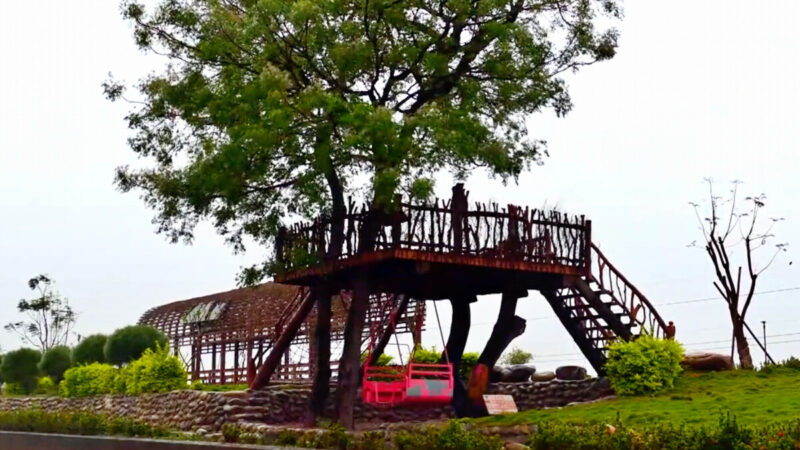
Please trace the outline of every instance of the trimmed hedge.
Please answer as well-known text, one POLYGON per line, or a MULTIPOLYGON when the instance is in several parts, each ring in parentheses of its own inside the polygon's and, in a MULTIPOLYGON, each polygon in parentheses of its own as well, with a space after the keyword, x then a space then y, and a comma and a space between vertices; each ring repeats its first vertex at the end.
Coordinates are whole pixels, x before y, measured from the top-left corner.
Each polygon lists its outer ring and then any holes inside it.
POLYGON ((59 387, 59 395, 66 397, 83 397, 110 394, 114 392, 115 377, 117 377, 119 370, 111 365, 98 363, 94 363, 76 367, 67 370, 64 374, 64 378, 59 387))
POLYGON ((130 395, 138 395, 144 393, 159 393, 188 388, 188 375, 181 362, 178 358, 169 354, 168 347, 160 346, 154 350, 146 349, 141 357, 126 367, 121 369, 122 377, 125 381, 125 394, 130 395))
POLYGON ((54 382, 58 383, 63 377, 64 372, 72 366, 72 352, 70 348, 66 346, 57 346, 50 349, 44 353, 38 367, 43 374, 51 377, 54 382))
POLYGON ((7 353, 4 357, 0 369, 0 373, 5 382, 17 385, 21 389, 23 393, 30 393, 34 391, 39 373, 38 365, 41 359, 41 353, 36 350, 28 348, 23 348, 7 353))
POLYGON ((101 363, 105 363, 106 361, 104 353, 104 348, 108 339, 106 335, 100 334, 96 334, 87 337, 79 342, 72 350, 72 359, 74 364, 77 365, 90 364, 96 362, 101 363))
POLYGON ((617 394, 622 395, 633 395, 652 394, 673 386, 674 382, 682 371, 680 364, 683 357, 683 347, 676 341, 669 339, 657 339, 648 335, 644 335, 632 341, 619 341, 609 345, 608 360, 605 367, 607 376, 617 394))
POLYGON ((84 412, 49 412, 37 409, 14 411, 0 411, 0 430, 9 431, 70 434, 83 435, 118 435, 136 437, 165 437, 170 434, 166 429, 155 427, 125 418, 118 418, 110 419, 105 416, 84 412))
POLYGON ((141 357, 146 349, 155 349, 159 345, 164 346, 169 345, 166 336, 161 332, 153 327, 141 325, 133 325, 116 330, 107 340, 104 349, 104 355, 106 362, 119 366, 129 363, 141 357))

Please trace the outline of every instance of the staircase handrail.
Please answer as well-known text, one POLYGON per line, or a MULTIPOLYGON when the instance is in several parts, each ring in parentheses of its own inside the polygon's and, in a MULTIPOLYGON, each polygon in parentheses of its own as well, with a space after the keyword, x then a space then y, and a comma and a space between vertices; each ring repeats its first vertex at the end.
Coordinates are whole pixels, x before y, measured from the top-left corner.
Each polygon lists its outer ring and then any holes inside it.
MULTIPOLYGON (((667 333, 667 325, 655 308, 641 291, 637 288, 616 268, 596 245, 592 243, 592 250, 597 256, 599 274, 600 278, 596 280, 602 289, 605 289, 602 273, 602 266, 607 267, 611 273, 625 285, 631 292, 631 309, 625 303, 624 299, 621 304, 630 316, 631 320, 635 321, 646 331, 652 334, 656 337, 666 337, 667 333), (633 307, 633 298, 637 298, 639 302, 646 309, 645 314, 649 313, 652 318, 650 325, 652 326, 656 324, 659 326, 659 330, 647 329, 647 320, 638 321, 636 312, 633 307)), ((616 302, 620 302, 616 295, 611 295, 616 302)))

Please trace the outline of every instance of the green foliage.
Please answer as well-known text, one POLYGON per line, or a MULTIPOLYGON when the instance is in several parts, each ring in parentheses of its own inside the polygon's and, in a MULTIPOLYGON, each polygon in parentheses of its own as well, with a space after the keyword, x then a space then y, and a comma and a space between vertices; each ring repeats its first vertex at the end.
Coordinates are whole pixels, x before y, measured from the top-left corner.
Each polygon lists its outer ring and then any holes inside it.
POLYGON ((94 363, 86 365, 70 368, 64 373, 64 377, 59 386, 59 394, 64 397, 82 397, 104 395, 114 393, 114 382, 118 372, 116 368, 107 364, 94 363))
POLYGON ((24 393, 31 393, 35 389, 37 380, 39 373, 38 365, 41 358, 41 353, 36 350, 28 348, 22 348, 5 354, 0 369, 0 373, 6 383, 13 383, 17 385, 22 389, 24 393))
MULTIPOLYGON (((287 217, 311 217, 330 209, 351 194, 363 194, 381 207, 391 207, 395 193, 406 192, 419 199, 431 195, 435 175, 444 169, 461 178, 478 166, 503 179, 516 177, 545 153, 544 143, 530 136, 525 122, 531 113, 548 110, 565 115, 572 107, 563 73, 614 56, 618 33, 597 27, 620 17, 617 1, 565 0, 542 8, 528 1, 497 0, 473 3, 463 1, 431 2, 404 1, 347 2, 332 0, 223 2, 208 0, 159 0, 151 10, 135 0, 125 0, 121 11, 134 27, 134 40, 143 50, 165 56, 165 67, 137 84, 136 105, 126 118, 133 134, 129 142, 132 151, 152 164, 119 169, 115 183, 122 191, 143 190, 143 200, 156 211, 158 230, 174 241, 191 240, 196 224, 208 218, 232 246, 241 251, 246 239, 269 244, 287 217)), ((269 263, 244 271, 243 281, 254 282, 276 267, 269 263)), ((110 80, 104 86, 108 99, 125 99, 125 86, 110 80)))
POLYGON ((120 366, 131 362, 142 356, 146 349, 155 349, 158 345, 167 346, 167 337, 158 330, 152 327, 143 325, 133 325, 116 330, 107 340, 104 349, 105 360, 111 364, 120 366))
POLYGON ((479 357, 479 353, 475 352, 468 352, 463 354, 459 367, 459 377, 464 380, 469 380, 472 371, 477 364, 479 357))
POLYGON ((125 418, 108 419, 104 416, 85 412, 50 412, 37 409, 28 410, 0 411, 0 430, 10 431, 88 435, 103 435, 107 434, 140 437, 166 437, 169 433, 164 429, 155 427, 125 418))
POLYGON ((34 393, 38 395, 47 395, 49 396, 57 394, 58 390, 57 385, 51 377, 47 376, 44 376, 37 379, 37 386, 34 393))
POLYGON ((503 441, 497 436, 486 435, 469 428, 467 424, 451 421, 443 428, 434 426, 406 431, 401 431, 394 435, 392 441, 398 450, 419 450, 436 449, 459 450, 498 450, 503 448, 503 441))
MULTIPOLYGON (((1 387, 4 381, 2 374, 2 371, 0 371, 0 385, 1 387)), ((2 366, 3 356, 5 355, 1 354, 0 355, 0 367, 2 366)))
POLYGON ((233 384, 219 385, 203 384, 201 380, 196 380, 189 384, 189 389, 199 391, 216 392, 245 391, 250 387, 246 384, 233 384))
POLYGON ((93 362, 105 363, 104 348, 108 338, 102 334, 96 334, 87 337, 80 341, 73 349, 72 354, 73 364, 77 365, 95 363, 93 362))
MULTIPOLYGON (((393 360, 393 356, 382 353, 378 358, 374 366, 386 366, 391 364, 393 360)), ((367 358, 371 355, 367 352, 365 352, 360 355, 360 360, 362 364, 366 362, 367 358)))
POLYGON ((503 364, 512 365, 523 364, 527 364, 533 359, 533 355, 530 353, 518 348, 514 348, 505 354, 502 360, 503 364))
POLYGON ((684 424, 677 425, 669 422, 661 422, 655 425, 639 428, 628 427, 620 423, 578 423, 548 422, 539 424, 537 432, 531 435, 528 445, 534 449, 594 449, 605 450, 634 448, 639 449, 740 449, 749 448, 772 449, 795 449, 800 441, 800 420, 765 426, 757 425, 742 425, 731 413, 719 414, 716 424, 705 426, 691 426, 684 424))
POLYGON ((658 339, 644 335, 633 341, 620 341, 610 344, 608 354, 608 361, 605 368, 609 379, 616 392, 620 395, 638 395, 655 393, 667 388, 673 387, 675 380, 682 371, 680 364, 683 356, 683 347, 677 342, 670 339, 658 339))
POLYGON ((487 417, 473 420, 478 424, 489 426, 508 426, 549 422, 584 423, 614 423, 616 414, 627 426, 650 427, 666 422, 677 424, 684 423, 709 427, 717 425, 716 411, 733 411, 741 422, 760 426, 774 423, 787 418, 800 417, 797 406, 800 402, 800 392, 797 388, 798 373, 792 369, 778 368, 769 373, 760 373, 749 370, 739 370, 715 372, 685 373, 678 378, 673 389, 645 397, 626 396, 600 402, 542 410, 528 410, 515 414, 487 417))
POLYGON ((64 372, 72 366, 71 348, 64 346, 57 346, 50 349, 44 353, 38 367, 42 373, 52 378, 56 384, 62 380, 64 372))
POLYGON ((22 396, 28 394, 23 386, 17 383, 6 382, 3 388, 3 396, 22 396))
POLYGON ((416 363, 435 364, 439 362, 443 353, 434 347, 427 349, 422 346, 417 346, 414 351, 411 357, 411 361, 416 363))
POLYGON ((235 443, 239 442, 240 437, 242 433, 240 428, 236 424, 232 423, 224 423, 221 429, 222 436, 224 441, 228 443, 235 443))
POLYGON ((144 393, 158 393, 188 388, 187 373, 178 357, 170 355, 167 346, 159 346, 155 350, 146 349, 141 357, 122 370, 125 381, 125 393, 129 395, 138 395, 144 393))

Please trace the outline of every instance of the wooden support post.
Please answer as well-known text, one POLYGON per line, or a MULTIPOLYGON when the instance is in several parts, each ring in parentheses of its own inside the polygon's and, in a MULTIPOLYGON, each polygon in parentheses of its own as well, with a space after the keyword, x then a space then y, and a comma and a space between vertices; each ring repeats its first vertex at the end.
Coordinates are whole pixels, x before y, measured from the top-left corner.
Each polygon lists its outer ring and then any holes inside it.
POLYGON ((227 335, 223 335, 223 341, 221 345, 220 364, 220 384, 227 384, 226 379, 226 358, 228 346, 227 341, 227 335))
POLYGON ((331 374, 330 363, 331 348, 330 343, 331 317, 331 293, 326 289, 315 289, 314 293, 317 303, 317 321, 314 333, 314 358, 309 361, 314 366, 312 392, 309 402, 309 410, 306 419, 306 425, 311 427, 316 426, 317 418, 324 413, 325 402, 329 395, 331 374))
POLYGON ((307 317, 313 307, 314 301, 314 297, 308 292, 300 304, 297 310, 285 327, 270 352, 250 386, 251 389, 259 389, 265 387, 279 364, 282 356, 286 351, 290 345, 300 327, 307 317))
POLYGON ((234 370, 233 383, 237 385, 240 381, 239 361, 240 359, 240 344, 238 338, 234 344, 234 370))
POLYGON ((345 328, 343 351, 339 366, 337 395, 338 393, 337 408, 339 424, 351 431, 354 427, 354 405, 358 389, 361 345, 366 313, 369 305, 370 290, 368 274, 360 270, 355 279, 352 299, 345 328))
POLYGON ((592 264, 592 224, 591 220, 586 220, 585 223, 584 248, 584 276, 591 276, 592 264))
POLYGON ((463 229, 464 221, 468 207, 468 203, 463 183, 458 183, 452 188, 451 211, 451 224, 453 236, 453 249, 454 253, 459 254, 463 252, 464 240, 464 236, 463 229))
POLYGON ((216 343, 215 343, 211 345, 212 352, 211 369, 209 375, 209 383, 211 384, 215 384, 216 376, 217 361, 216 358, 216 343))

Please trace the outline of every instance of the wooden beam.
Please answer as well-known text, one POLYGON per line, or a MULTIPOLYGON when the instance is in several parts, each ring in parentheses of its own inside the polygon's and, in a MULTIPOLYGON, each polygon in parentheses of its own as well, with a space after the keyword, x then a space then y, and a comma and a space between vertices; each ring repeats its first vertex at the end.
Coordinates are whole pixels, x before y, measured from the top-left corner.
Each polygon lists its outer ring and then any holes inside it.
POLYGON ((269 382, 275 370, 280 363, 282 355, 286 352, 301 326, 306 319, 312 308, 314 303, 314 297, 307 290, 305 297, 273 346, 268 356, 264 362, 250 386, 251 389, 259 389, 265 387, 269 382))

